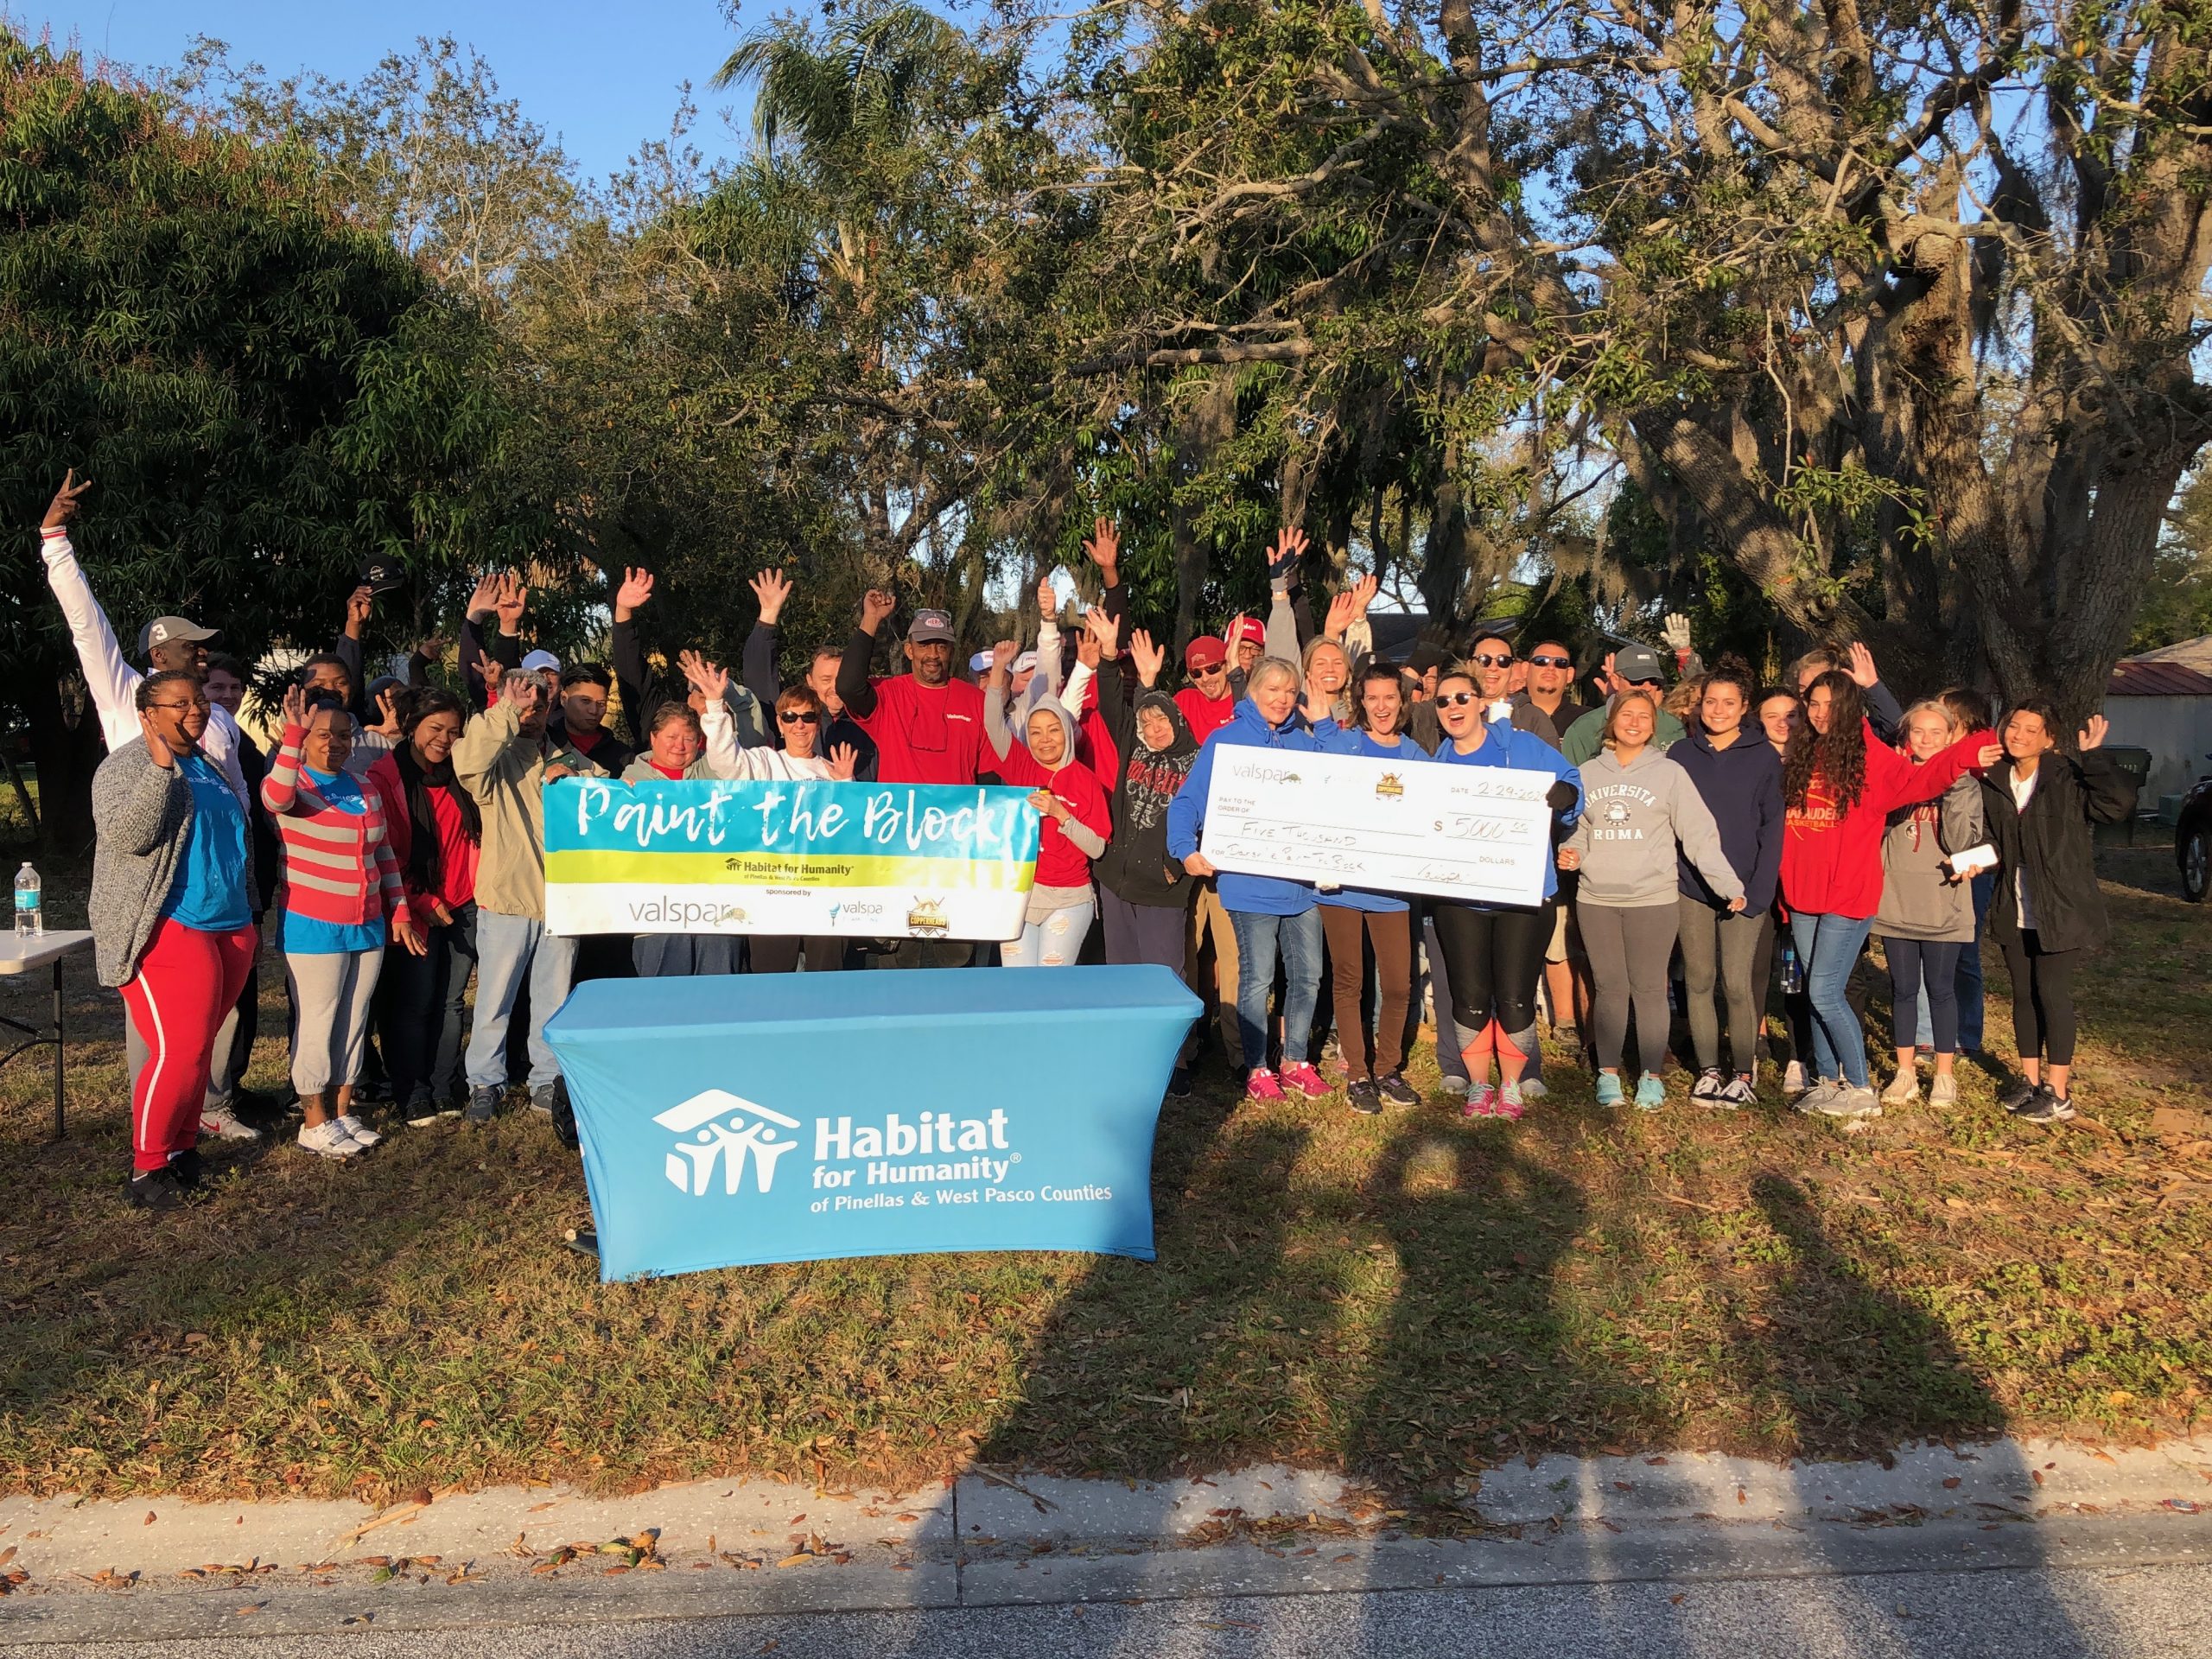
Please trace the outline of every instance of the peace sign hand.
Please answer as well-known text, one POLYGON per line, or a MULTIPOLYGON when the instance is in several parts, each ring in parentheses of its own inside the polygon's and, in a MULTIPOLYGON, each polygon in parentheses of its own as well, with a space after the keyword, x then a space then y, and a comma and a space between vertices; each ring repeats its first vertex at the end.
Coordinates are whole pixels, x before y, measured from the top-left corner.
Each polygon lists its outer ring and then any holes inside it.
POLYGON ((42 529, 64 528, 76 514, 83 496, 92 486, 92 480, 76 480, 73 468, 66 471, 64 481, 51 501, 42 521, 42 529))

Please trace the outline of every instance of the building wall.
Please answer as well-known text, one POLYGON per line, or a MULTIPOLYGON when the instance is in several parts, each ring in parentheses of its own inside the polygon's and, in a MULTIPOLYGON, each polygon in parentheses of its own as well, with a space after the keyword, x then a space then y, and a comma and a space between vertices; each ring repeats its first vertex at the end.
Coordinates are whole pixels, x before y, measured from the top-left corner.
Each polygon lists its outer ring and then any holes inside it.
POLYGON ((2212 770, 2212 761, 2204 758, 2212 749, 2212 697, 2116 696, 2107 698, 2103 710, 2110 724, 2107 744, 2149 749, 2154 758, 2140 804, 2145 810, 2155 809, 2159 796, 2183 792, 2197 778, 2212 770))

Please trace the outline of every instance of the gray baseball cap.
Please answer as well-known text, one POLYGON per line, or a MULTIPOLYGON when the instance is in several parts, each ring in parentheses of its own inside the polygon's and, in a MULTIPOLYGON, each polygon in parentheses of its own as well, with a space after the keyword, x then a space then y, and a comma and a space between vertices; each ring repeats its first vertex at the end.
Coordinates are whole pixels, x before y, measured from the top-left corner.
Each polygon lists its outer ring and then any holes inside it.
POLYGON ((143 658, 154 646, 178 639, 197 642, 211 640, 218 637, 218 631, 200 627, 188 619, 175 615, 164 615, 153 620, 142 629, 139 638, 139 654, 143 658))
POLYGON ((924 609, 916 613, 910 626, 907 637, 910 643, 939 641, 950 644, 957 643, 949 613, 938 609, 924 609))
POLYGON ((1619 678, 1633 683, 1662 683, 1665 677, 1659 655, 1647 645, 1632 644, 1619 650, 1615 655, 1613 671, 1619 678))

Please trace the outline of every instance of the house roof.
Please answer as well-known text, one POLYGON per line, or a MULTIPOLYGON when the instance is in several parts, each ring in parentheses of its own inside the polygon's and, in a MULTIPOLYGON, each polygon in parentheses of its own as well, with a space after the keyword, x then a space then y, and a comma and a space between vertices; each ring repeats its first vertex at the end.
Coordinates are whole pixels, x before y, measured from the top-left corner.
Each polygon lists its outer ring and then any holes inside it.
POLYGON ((2212 635, 2206 635, 2139 653, 2124 660, 2133 662, 2177 664, 2204 674, 2212 674, 2212 635))
POLYGON ((2116 665, 2107 686, 2107 696, 2212 696, 2212 676, 2177 662, 2138 657, 2122 660, 2116 665))

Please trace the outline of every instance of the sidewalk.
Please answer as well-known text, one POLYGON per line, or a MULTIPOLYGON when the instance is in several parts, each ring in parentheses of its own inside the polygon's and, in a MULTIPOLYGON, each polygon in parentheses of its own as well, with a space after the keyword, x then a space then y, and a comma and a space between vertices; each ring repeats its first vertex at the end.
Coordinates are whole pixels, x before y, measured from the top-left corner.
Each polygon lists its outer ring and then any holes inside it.
POLYGON ((665 1618, 1366 1591, 2212 1560, 2212 1439, 2116 1452, 2039 1440, 1910 1449, 1881 1464, 1774 1465, 1699 1454, 1518 1462, 1489 1472, 1455 1507, 1414 1517, 1344 1478, 1271 1466, 1162 1483, 1070 1480, 981 1469, 923 1493, 826 1492, 772 1483, 704 1482, 608 1500, 544 1488, 421 1495, 380 1513, 344 1502, 219 1505, 0 1499, 0 1579, 24 1575, 0 1601, 0 1643, 425 1630, 665 1618))

